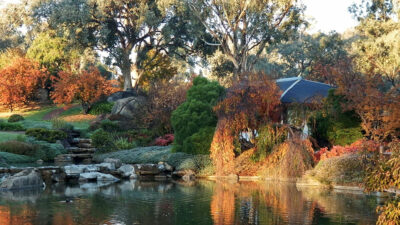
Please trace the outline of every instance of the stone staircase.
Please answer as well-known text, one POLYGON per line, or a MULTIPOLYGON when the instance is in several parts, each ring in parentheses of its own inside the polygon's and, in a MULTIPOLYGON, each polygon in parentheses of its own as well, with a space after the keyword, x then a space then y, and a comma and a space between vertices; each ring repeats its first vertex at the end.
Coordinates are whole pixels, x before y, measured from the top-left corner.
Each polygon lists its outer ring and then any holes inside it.
POLYGON ((93 155, 96 150, 93 146, 92 148, 91 139, 89 139, 74 137, 70 142, 71 146, 67 148, 68 152, 67 154, 58 155, 55 159, 55 164, 60 166, 70 164, 90 164, 92 163, 93 155))

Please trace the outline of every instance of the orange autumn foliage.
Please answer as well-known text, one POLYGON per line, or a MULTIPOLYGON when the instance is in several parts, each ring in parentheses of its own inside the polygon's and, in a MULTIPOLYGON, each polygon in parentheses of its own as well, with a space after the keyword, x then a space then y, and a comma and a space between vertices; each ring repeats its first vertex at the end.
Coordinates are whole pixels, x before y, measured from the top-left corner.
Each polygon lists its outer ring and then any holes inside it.
POLYGON ((239 139, 240 133, 249 129, 252 131, 256 130, 262 125, 273 122, 279 121, 280 115, 280 90, 274 81, 270 79, 264 74, 249 74, 244 78, 234 83, 227 91, 226 97, 214 108, 219 120, 211 145, 211 158, 216 168, 217 175, 227 175, 234 172, 235 149, 234 142, 239 139))
POLYGON ((21 106, 26 105, 33 99, 34 93, 38 88, 42 87, 45 80, 48 76, 48 74, 45 68, 41 68, 39 64, 29 59, 22 57, 20 57, 15 59, 11 65, 7 66, 0 70, 0 104, 5 106, 12 111, 17 107, 21 106))
POLYGON ((101 75, 98 69, 93 67, 88 70, 83 71, 78 73, 74 73, 69 71, 62 71, 58 73, 58 77, 53 77, 54 85, 53 84, 54 90, 51 94, 51 97, 55 103, 62 104, 72 103, 74 101, 80 101, 85 113, 87 113, 91 107, 93 103, 97 101, 102 97, 109 95, 119 90, 119 88, 114 87, 112 81, 107 80, 103 77, 101 75))

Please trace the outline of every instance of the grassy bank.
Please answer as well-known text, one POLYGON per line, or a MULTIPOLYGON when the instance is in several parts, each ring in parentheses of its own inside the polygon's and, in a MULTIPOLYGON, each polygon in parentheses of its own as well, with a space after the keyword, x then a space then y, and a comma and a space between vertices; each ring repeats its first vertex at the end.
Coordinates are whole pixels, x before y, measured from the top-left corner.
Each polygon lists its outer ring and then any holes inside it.
POLYGON ((127 150, 109 153, 95 155, 94 160, 98 162, 102 162, 105 158, 113 158, 120 159, 123 163, 136 164, 151 163, 166 162, 174 167, 178 170, 192 169, 201 175, 211 175, 214 173, 211 161, 208 155, 193 155, 179 152, 177 153, 171 153, 171 147, 165 147, 153 146, 151 147, 144 147, 136 148, 131 150, 127 150))

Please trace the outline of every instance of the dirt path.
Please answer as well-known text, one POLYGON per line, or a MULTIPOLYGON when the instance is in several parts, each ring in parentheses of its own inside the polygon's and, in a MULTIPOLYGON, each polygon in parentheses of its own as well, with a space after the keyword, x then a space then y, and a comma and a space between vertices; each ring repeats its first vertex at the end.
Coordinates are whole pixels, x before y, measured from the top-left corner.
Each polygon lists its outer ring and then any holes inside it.
POLYGON ((56 109, 50 112, 43 116, 43 120, 50 120, 54 118, 58 117, 64 112, 67 110, 71 109, 72 108, 76 108, 80 106, 76 104, 73 105, 71 105, 65 106, 61 108, 56 109))

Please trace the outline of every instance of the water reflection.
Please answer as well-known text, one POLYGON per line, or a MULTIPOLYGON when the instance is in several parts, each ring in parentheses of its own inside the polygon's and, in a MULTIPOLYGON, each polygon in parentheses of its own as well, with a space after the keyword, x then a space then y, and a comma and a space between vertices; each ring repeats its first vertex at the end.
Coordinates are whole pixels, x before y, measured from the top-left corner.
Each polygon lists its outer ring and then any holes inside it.
POLYGON ((375 224, 376 219, 375 208, 378 203, 378 198, 372 196, 368 196, 358 193, 346 193, 310 188, 299 188, 292 184, 284 183, 272 183, 246 182, 234 183, 203 181, 189 184, 166 182, 138 181, 128 181, 115 185, 90 183, 72 186, 58 185, 41 190, 10 192, 4 192, 0 194, 0 225, 17 224, 55 224, 59 225, 100 224, 211 224, 219 225, 248 224, 375 224))

